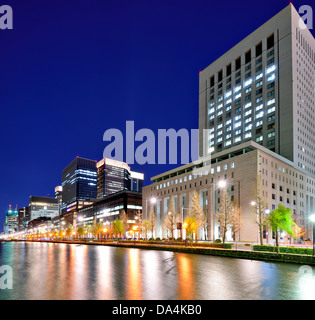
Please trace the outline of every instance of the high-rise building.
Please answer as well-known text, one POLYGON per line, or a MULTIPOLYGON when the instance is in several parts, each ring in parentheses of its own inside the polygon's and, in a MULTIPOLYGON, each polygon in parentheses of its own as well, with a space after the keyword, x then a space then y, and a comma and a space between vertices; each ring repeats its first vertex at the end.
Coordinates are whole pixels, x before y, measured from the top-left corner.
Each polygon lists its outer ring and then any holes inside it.
POLYGON ((87 201, 92 199, 96 199, 97 195, 97 176, 96 161, 77 157, 63 170, 62 175, 62 213, 70 212, 71 211, 76 210, 87 201))
POLYGON ((101 199, 109 195, 120 191, 127 190, 141 192, 143 184, 144 176, 142 173, 133 172, 127 164, 123 162, 107 158, 105 158, 97 163, 97 198, 101 199))
POLYGON ((29 207, 23 207, 18 210, 18 221, 19 231, 21 231, 27 229, 28 223, 30 220, 30 218, 29 207))
POLYGON ((61 214, 62 202, 62 195, 63 187, 61 186, 56 186, 55 189, 55 198, 58 199, 59 207, 59 211, 61 214))
POLYGON ((291 3, 280 12, 220 57, 201 72, 199 80, 199 120, 200 138, 199 145, 202 155, 214 154, 242 143, 251 140, 288 159, 296 164, 298 168, 315 177, 315 109, 314 105, 315 97, 314 84, 315 64, 315 40, 291 3), (208 129, 207 137, 203 139, 203 129, 208 129))
MULTIPOLYGON (((298 240, 311 239, 312 229, 308 218, 315 210, 315 105, 315 40, 291 3, 276 15, 220 57, 200 73, 199 82, 199 122, 200 136, 199 141, 200 159, 194 162, 151 178, 152 184, 143 188, 143 205, 145 218, 152 209, 157 219, 156 236, 163 237, 168 236, 163 224, 171 202, 176 211, 181 213, 182 223, 192 206, 192 196, 195 191, 199 194, 201 205, 208 218, 207 230, 199 230, 199 237, 207 236, 210 240, 223 236, 217 214, 220 204, 222 187, 230 194, 234 209, 239 211, 238 227, 229 231, 228 240, 259 242, 259 231, 253 217, 257 215, 255 190, 259 185, 260 195, 265 201, 264 217, 280 204, 292 209, 294 222, 302 232, 298 240), (154 198, 154 203, 149 202, 154 198)), ((274 241, 275 237, 271 230, 264 228, 264 241, 274 241)), ((281 234, 284 240, 291 241, 288 235, 281 234)))
POLYGON ((30 221, 36 219, 40 217, 43 217, 52 218, 59 215, 59 204, 58 199, 48 197, 30 196, 29 203, 29 217, 30 221))
POLYGON ((5 220, 5 231, 4 229, 5 234, 9 234, 18 231, 19 228, 18 223, 18 211, 17 207, 13 210, 11 205, 9 205, 9 209, 6 213, 5 220))

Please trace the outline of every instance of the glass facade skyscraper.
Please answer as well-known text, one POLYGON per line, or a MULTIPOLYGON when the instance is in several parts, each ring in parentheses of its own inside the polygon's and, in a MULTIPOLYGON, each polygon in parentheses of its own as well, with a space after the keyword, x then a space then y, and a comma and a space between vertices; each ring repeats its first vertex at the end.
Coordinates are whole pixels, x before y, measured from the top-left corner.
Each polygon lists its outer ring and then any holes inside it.
POLYGON ((105 158, 100 161, 97 164, 98 179, 97 184, 97 198, 101 199, 109 195, 120 191, 127 190, 139 192, 142 192, 142 189, 144 177, 143 174, 131 171, 129 166, 126 163, 115 160, 105 158))
POLYGON ((62 176, 62 212, 64 213, 70 211, 70 207, 78 205, 77 201, 83 201, 92 199, 96 199, 97 195, 97 176, 96 161, 78 157, 70 163, 63 171, 62 176))

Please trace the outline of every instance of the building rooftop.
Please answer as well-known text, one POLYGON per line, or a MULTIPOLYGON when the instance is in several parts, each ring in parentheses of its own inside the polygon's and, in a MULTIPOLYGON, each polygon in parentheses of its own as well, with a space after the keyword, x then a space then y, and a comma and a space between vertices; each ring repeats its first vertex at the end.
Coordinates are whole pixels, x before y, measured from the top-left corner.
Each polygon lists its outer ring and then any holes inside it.
POLYGON ((259 150, 285 163, 306 174, 309 174, 300 168, 291 161, 280 155, 270 150, 251 140, 221 151, 216 153, 215 154, 204 159, 200 159, 191 163, 184 165, 160 174, 153 177, 151 177, 151 181, 156 182, 173 177, 180 174, 191 171, 196 168, 200 168, 206 165, 217 163, 224 160, 255 150, 259 150))

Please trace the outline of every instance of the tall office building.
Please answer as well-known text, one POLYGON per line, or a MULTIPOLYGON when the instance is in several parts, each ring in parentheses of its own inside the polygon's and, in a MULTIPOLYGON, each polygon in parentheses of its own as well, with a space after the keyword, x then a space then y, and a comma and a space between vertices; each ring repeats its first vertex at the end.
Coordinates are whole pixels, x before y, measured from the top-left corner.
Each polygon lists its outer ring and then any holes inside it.
POLYGON ((315 83, 314 79, 315 71, 315 42, 312 35, 291 3, 280 12, 220 57, 200 73, 199 94, 199 122, 200 136, 199 145, 202 155, 214 154, 247 141, 252 140, 272 151, 292 161, 300 169, 315 177, 315 105, 315 83), (203 140, 203 129, 209 129, 207 137, 203 140))
POLYGON ((17 207, 13 210, 11 205, 9 205, 9 210, 6 212, 4 230, 5 234, 9 234, 18 231, 18 211, 17 207))
POLYGON ((21 231, 27 229, 28 223, 30 220, 30 218, 29 207, 23 207, 18 210, 18 221, 19 231, 21 231))
POLYGON ((97 198, 101 199, 109 195, 120 191, 127 190, 133 191, 142 192, 142 188, 143 184, 144 176, 142 173, 133 172, 127 164, 123 162, 107 158, 105 158, 97 163, 97 198))
POLYGON ((56 186, 55 189, 55 198, 58 199, 59 208, 59 212, 61 213, 62 203, 62 195, 63 187, 61 186, 56 186))
MULTIPOLYGON (((220 188, 226 188, 231 196, 234 207, 240 211, 238 231, 229 230, 228 239, 242 241, 259 241, 259 232, 252 216, 257 214, 252 204, 256 197, 254 190, 260 184, 261 196, 265 201, 265 216, 280 204, 292 209, 294 221, 303 233, 298 237, 299 241, 311 238, 312 230, 308 217, 315 211, 315 109, 315 40, 293 6, 291 4, 280 12, 240 42, 201 72, 199 80, 199 125, 200 133, 199 144, 200 156, 212 155, 210 160, 202 159, 151 178, 152 184, 143 188, 143 201, 144 217, 148 215, 151 206, 157 217, 156 236, 163 237, 167 235, 164 224, 168 211, 169 203, 173 200, 173 208, 179 208, 183 222, 192 205, 192 194, 196 192, 200 194, 201 205, 208 218, 206 235, 211 239, 222 237, 222 229, 216 215, 220 201, 220 188), (219 181, 224 183, 226 187, 220 187, 219 181), (154 203, 149 202, 155 197, 154 203)), ((264 239, 266 243, 275 239, 275 234, 264 228, 264 239)), ((204 237, 204 230, 199 230, 199 237, 204 237)))
POLYGON ((97 195, 97 176, 96 161, 77 157, 63 170, 62 175, 62 213, 64 213, 79 209, 79 207, 82 207, 86 201, 92 199, 96 199, 97 195))

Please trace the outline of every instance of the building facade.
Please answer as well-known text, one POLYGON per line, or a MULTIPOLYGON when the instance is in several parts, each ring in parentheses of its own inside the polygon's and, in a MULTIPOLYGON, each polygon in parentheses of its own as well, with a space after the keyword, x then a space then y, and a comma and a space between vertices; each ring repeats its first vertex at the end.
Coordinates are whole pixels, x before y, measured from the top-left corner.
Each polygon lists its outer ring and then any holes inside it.
POLYGON ((56 186, 55 189, 55 198, 58 199, 59 207, 60 214, 61 214, 62 202, 62 195, 63 187, 61 186, 56 186))
POLYGON ((214 154, 246 141, 252 140, 296 163, 303 170, 310 175, 315 176, 315 152, 314 145, 315 133, 314 108, 315 94, 314 90, 315 56, 315 40, 291 3, 284 9, 224 54, 200 73, 199 86, 199 110, 200 148, 202 155, 214 154), (209 130, 207 136, 203 139, 203 129, 209 130))
POLYGON ((96 161, 77 157, 63 170, 62 175, 62 206, 61 210, 62 214, 69 213, 76 214, 78 210, 82 208, 85 205, 89 205, 97 196, 97 176, 96 161))
POLYGON ((144 176, 142 173, 133 172, 127 164, 123 162, 107 158, 105 158, 97 163, 97 198, 101 199, 111 194, 124 190, 128 190, 133 191, 140 192, 142 191, 144 176))
POLYGON ((90 226, 94 223, 102 222, 104 226, 109 225, 124 212, 127 214, 129 227, 132 228, 132 226, 137 225, 137 217, 142 216, 142 195, 141 193, 128 190, 123 190, 107 196, 101 199, 89 206, 82 209, 78 212, 76 224, 77 228, 84 226, 90 226))
MULTIPOLYGON (((214 156, 210 164, 206 164, 200 160, 151 178, 152 184, 143 188, 143 200, 144 216, 147 217, 150 209, 155 212, 157 219, 156 237, 166 237, 166 231, 164 227, 164 222, 167 214, 170 201, 174 201, 173 208, 181 214, 180 221, 184 221, 192 205, 192 196, 194 192, 198 192, 200 196, 200 204, 207 216, 208 220, 206 235, 209 240, 220 238, 220 225, 216 217, 220 200, 220 192, 219 181, 226 180, 226 187, 233 201, 235 208, 239 208, 240 214, 240 229, 236 234, 228 233, 228 240, 243 241, 258 241, 260 236, 255 221, 255 210, 251 203, 256 200, 255 189, 259 178, 261 182, 261 195, 266 201, 266 210, 274 210, 279 203, 293 210, 293 219, 298 226, 304 230, 303 239, 310 239, 312 229, 308 219, 311 212, 314 212, 315 180, 303 172, 292 162, 251 141, 250 141, 221 152, 214 156), (154 197, 157 203, 145 205, 146 201, 154 197)), ((204 239, 206 234, 200 229, 199 238, 204 239)), ((267 234, 263 235, 267 242, 267 234)), ((273 240, 271 235, 269 240, 273 240)))
POLYGON ((52 218, 59 215, 59 203, 58 199, 46 197, 30 196, 29 203, 29 217, 30 221, 41 217, 45 217, 52 218))
POLYGON ((28 223, 30 220, 30 218, 29 207, 23 207, 18 210, 18 219, 19 231, 22 231, 27 229, 28 223))
POLYGON ((9 209, 6 213, 5 217, 4 230, 5 234, 8 234, 13 233, 19 230, 18 215, 18 211, 17 207, 13 210, 11 205, 9 205, 9 209))
MULTIPOLYGON (((315 40, 291 3, 276 15, 220 57, 200 73, 199 80, 199 160, 152 178, 152 184, 143 188, 143 194, 144 214, 147 218, 150 209, 155 213, 157 220, 156 237, 167 237, 164 225, 170 201, 173 201, 173 208, 181 213, 181 223, 191 208, 192 193, 198 192, 200 196, 200 203, 208 219, 207 230, 199 230, 199 238, 214 239, 222 237, 217 214, 219 207, 221 189, 218 182, 223 180, 234 204, 232 205, 240 211, 239 230, 228 234, 228 239, 238 241, 258 241, 259 237, 258 227, 254 222, 257 212, 253 213, 254 191, 260 183, 262 195, 266 202, 266 214, 281 204, 292 209, 295 222, 303 233, 300 238, 309 239, 312 233, 308 218, 314 209, 315 146, 314 142, 315 136, 314 108, 315 40), (156 204, 150 204, 150 198, 156 198, 156 204)), ((264 230, 264 237, 267 242, 270 237, 268 230, 264 230)))

